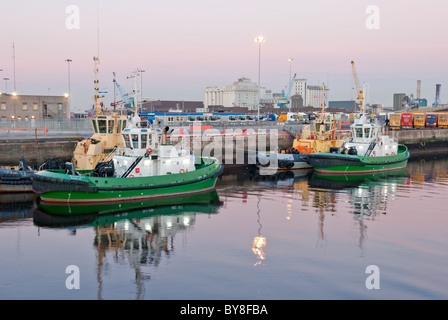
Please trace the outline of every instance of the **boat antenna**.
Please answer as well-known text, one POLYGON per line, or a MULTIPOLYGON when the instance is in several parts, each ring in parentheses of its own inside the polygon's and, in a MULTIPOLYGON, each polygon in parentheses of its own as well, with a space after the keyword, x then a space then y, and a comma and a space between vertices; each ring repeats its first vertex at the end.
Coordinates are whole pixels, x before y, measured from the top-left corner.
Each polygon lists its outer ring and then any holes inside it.
POLYGON ((322 99, 321 108, 322 106, 321 115, 321 120, 324 120, 325 101, 325 91, 326 87, 324 83, 322 85, 322 99))

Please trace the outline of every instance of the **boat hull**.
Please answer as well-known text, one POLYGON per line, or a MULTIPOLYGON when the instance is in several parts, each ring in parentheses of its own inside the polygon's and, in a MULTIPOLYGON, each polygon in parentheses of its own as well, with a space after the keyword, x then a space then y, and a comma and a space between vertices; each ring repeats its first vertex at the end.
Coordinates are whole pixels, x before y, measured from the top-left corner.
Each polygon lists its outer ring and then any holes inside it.
POLYGON ((61 174, 46 171, 37 173, 33 181, 33 191, 37 193, 43 201, 61 203, 93 203, 116 202, 157 199, 184 196, 212 191, 215 187, 217 178, 222 174, 223 168, 216 160, 191 172, 160 176, 125 178, 116 178, 94 177, 61 174))
POLYGON ((307 159, 307 162, 312 165, 317 173, 328 175, 353 175, 377 173, 403 169, 407 166, 407 162, 410 155, 407 147, 400 145, 397 155, 379 156, 373 157, 331 153, 317 153, 309 155, 307 159))
POLYGON ((281 171, 285 171, 304 170, 312 168, 312 166, 306 162, 307 155, 301 154, 293 154, 271 153, 258 153, 256 161, 258 167, 266 171, 274 171, 272 172, 281 171))

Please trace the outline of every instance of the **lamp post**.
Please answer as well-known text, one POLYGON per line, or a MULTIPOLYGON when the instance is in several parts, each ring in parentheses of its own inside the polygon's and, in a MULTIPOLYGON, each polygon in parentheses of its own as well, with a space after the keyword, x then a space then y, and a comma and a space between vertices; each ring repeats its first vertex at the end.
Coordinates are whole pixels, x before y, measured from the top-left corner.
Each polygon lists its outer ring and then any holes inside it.
MULTIPOLYGON (((287 83, 289 84, 290 83, 292 79, 291 78, 291 70, 293 58, 289 58, 288 61, 290 65, 289 72, 289 78, 287 83)), ((289 111, 291 111, 291 108, 292 102, 290 97, 286 97, 290 99, 288 102, 289 106, 289 111)))
POLYGON ((144 111, 142 110, 143 102, 143 94, 142 96, 143 85, 142 87, 143 83, 142 79, 143 77, 143 72, 145 72, 145 70, 139 69, 138 70, 140 73, 141 86, 140 87, 140 97, 141 101, 140 108, 141 108, 140 112, 144 111))
POLYGON ((258 36, 255 40, 256 43, 257 41, 259 48, 259 55, 258 74, 258 95, 257 114, 257 121, 259 121, 260 117, 260 74, 261 56, 261 43, 265 42, 265 40, 262 36, 258 36))
POLYGON ((64 60, 68 63, 68 108, 67 113, 70 114, 70 103, 71 99, 70 84, 70 62, 73 62, 71 61, 73 60, 69 59, 64 60))

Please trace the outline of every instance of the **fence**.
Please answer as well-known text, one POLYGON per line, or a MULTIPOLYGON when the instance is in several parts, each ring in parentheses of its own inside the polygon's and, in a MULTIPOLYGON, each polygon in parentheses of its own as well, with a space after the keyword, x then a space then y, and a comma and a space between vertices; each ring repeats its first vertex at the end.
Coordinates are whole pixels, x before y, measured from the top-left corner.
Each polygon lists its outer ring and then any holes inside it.
POLYGON ((76 133, 93 133, 90 119, 39 119, 23 120, 19 121, 14 119, 8 119, 6 120, 0 120, 0 131, 19 132, 35 132, 36 130, 46 135, 48 133, 61 133, 65 132, 76 133))

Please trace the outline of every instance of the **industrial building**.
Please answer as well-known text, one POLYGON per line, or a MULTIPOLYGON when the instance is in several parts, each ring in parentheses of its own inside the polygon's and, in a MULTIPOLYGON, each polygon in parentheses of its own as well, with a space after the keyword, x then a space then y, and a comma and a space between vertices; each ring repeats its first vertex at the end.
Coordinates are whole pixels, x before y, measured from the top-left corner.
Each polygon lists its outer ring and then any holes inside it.
POLYGON ((0 120, 4 120, 27 121, 33 119, 60 119, 69 118, 70 114, 69 109, 69 96, 48 96, 28 95, 10 94, 0 93, 0 120))
POLYGON ((243 77, 240 78, 231 85, 211 87, 207 87, 204 92, 204 108, 207 109, 211 106, 221 106, 225 108, 241 107, 246 108, 249 110, 255 110, 258 106, 259 100, 266 99, 272 99, 272 96, 266 96, 266 89, 262 87, 260 89, 260 97, 259 94, 258 85, 247 78, 243 77))
POLYGON ((328 88, 324 89, 322 85, 313 86, 307 85, 307 79, 296 79, 281 93, 272 93, 272 91, 261 86, 258 93, 258 85, 247 78, 241 77, 231 85, 223 86, 207 87, 204 91, 204 109, 207 110, 211 107, 217 108, 222 107, 226 109, 231 108, 245 108, 248 110, 257 110, 259 101, 261 108, 279 108, 283 107, 290 108, 298 108, 307 106, 320 108, 323 100, 322 95, 325 94, 324 101, 328 107, 328 88))
POLYGON ((200 112, 204 107, 203 101, 178 101, 168 100, 170 101, 162 100, 158 100, 156 101, 142 102, 142 112, 200 112))

